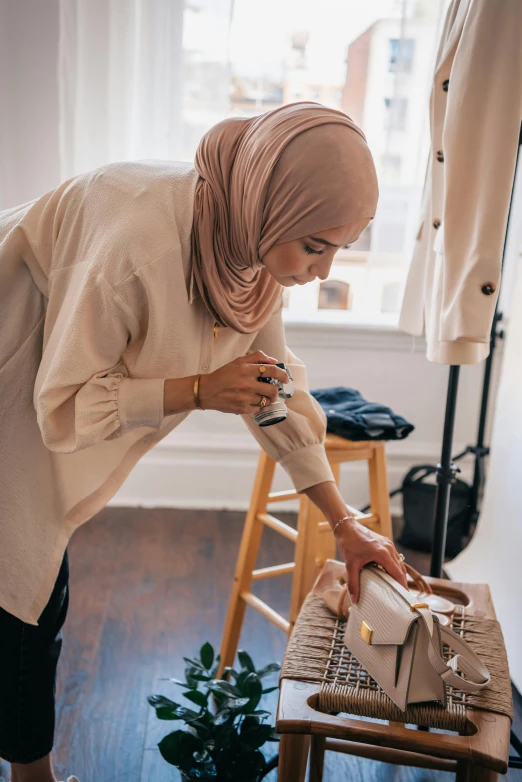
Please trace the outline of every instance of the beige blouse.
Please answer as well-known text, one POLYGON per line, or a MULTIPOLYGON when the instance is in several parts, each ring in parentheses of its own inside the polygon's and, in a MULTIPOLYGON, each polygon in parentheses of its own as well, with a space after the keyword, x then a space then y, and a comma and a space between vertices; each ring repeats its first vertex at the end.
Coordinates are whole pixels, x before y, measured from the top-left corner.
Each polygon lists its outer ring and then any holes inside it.
POLYGON ((334 478, 324 453, 325 415, 308 391, 305 367, 286 347, 280 307, 258 333, 243 335, 225 327, 214 337, 214 323, 195 291, 190 289, 190 240, 196 172, 192 164, 154 160, 111 164, 73 178, 38 199, 0 213, 0 463, 3 471, 0 492, 0 606, 25 622, 36 625, 52 591, 66 547, 73 531, 104 507, 121 486, 139 459, 185 419, 188 413, 163 416, 164 380, 209 372, 257 348, 290 363, 296 387, 286 422, 260 430, 250 415, 242 418, 261 446, 286 469, 298 491, 334 478))

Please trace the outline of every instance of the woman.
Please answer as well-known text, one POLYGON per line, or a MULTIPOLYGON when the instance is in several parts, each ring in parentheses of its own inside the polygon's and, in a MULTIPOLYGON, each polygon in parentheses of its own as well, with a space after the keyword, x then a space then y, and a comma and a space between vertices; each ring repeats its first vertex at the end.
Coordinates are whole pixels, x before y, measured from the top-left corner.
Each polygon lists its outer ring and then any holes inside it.
POLYGON ((304 365, 286 349, 281 315, 283 287, 327 278, 336 249, 355 241, 375 214, 378 192, 375 169, 363 134, 345 114, 314 103, 295 103, 251 119, 228 119, 211 129, 200 142, 194 166, 184 163, 145 161, 110 164, 71 179, 40 198, 0 214, 0 290, 5 296, 0 327, 0 389, 2 394, 0 460, 4 468, 0 522, 0 756, 12 763, 13 782, 54 782, 51 759, 54 728, 54 683, 68 596, 67 544, 74 530, 100 510, 116 492, 138 460, 197 407, 241 415, 261 446, 285 467, 298 491, 308 495, 332 525, 348 570, 350 590, 357 600, 360 567, 376 560, 405 586, 405 572, 393 544, 353 521, 338 490, 324 452, 325 416, 308 392, 304 365), (276 361, 289 363, 296 387, 284 422, 261 430, 251 415, 277 394, 275 386, 259 383, 259 376, 288 379, 276 361))

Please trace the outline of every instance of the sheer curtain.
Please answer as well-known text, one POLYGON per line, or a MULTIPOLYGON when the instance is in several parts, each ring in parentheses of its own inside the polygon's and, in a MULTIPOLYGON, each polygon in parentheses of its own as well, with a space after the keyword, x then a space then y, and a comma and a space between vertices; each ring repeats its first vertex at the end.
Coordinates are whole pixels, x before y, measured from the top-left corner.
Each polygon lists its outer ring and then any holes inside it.
POLYGON ((191 4, 178 0, 60 0, 60 27, 58 60, 60 180, 111 162, 136 159, 191 159, 195 141, 213 124, 228 115, 230 69, 228 63, 228 38, 232 0, 200 0, 191 4))

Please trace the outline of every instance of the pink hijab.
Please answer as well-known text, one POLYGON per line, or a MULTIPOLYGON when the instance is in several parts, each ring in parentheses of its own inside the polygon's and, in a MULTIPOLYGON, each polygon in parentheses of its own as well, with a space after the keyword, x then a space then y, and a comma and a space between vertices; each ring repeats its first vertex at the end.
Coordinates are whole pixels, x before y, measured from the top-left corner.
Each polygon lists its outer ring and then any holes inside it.
POLYGON ((280 301, 281 287, 262 265, 260 260, 273 245, 343 225, 353 219, 374 217, 378 195, 377 179, 372 158, 363 133, 345 113, 311 102, 300 102, 281 107, 250 119, 230 118, 216 124, 202 139, 195 155, 195 167, 199 174, 195 192, 192 238, 192 269, 193 281, 204 303, 216 322, 242 333, 256 332, 266 323, 280 301))

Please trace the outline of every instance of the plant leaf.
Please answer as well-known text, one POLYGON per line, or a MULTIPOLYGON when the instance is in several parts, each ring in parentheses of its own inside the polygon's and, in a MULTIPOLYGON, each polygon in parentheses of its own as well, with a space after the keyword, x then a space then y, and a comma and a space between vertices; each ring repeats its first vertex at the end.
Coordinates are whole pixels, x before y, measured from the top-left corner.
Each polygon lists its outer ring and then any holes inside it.
POLYGON ((201 661, 203 665, 206 670, 211 670, 214 660, 214 650, 210 643, 206 642, 200 649, 200 655, 201 661))
POLYGON ((200 660, 193 659, 185 657, 183 657, 183 659, 189 667, 204 671, 205 669, 200 660))
POLYGON ((238 652, 238 658, 243 668, 246 668, 250 672, 255 672, 255 667, 253 662, 251 658, 246 651, 240 650, 238 652))
POLYGON ((221 679, 223 680, 227 680, 228 682, 228 678, 229 674, 235 678, 237 680, 239 673, 232 668, 228 666, 224 668, 223 673, 221 679))
POLYGON ((278 663, 272 663, 257 671, 258 678, 262 678, 270 674, 278 671, 281 669, 281 665, 278 663))
POLYGON ((279 689, 279 686, 276 686, 262 690, 262 694, 264 695, 270 693, 279 689))
POLYGON ((249 703, 249 698, 228 698, 225 707, 232 710, 242 709, 245 705, 249 703))
POLYGON ((189 723, 190 723, 199 719, 201 715, 196 712, 181 705, 176 708, 174 713, 180 718, 189 723))
POLYGON ((156 708, 161 707, 167 707, 173 709, 179 708, 179 704, 176 703, 162 695, 152 695, 147 698, 150 705, 156 708))
POLYGON ((224 694, 230 697, 239 697, 242 695, 237 688, 232 685, 228 682, 221 680, 212 680, 207 684, 207 688, 213 692, 224 694))
POLYGON ((262 692, 262 686, 260 681, 255 673, 250 673, 243 683, 242 690, 242 695, 249 698, 250 702, 244 709, 244 713, 247 714, 253 712, 256 708, 261 698, 262 692))
POLYGON ((219 726, 225 723, 230 718, 231 714, 229 709, 225 708, 217 712, 213 720, 214 726, 219 726))
POLYGON ((203 747, 200 741, 190 733, 179 730, 167 735, 158 743, 158 747, 163 758, 170 764, 178 767, 183 770, 189 770, 193 762, 193 753, 201 750, 203 747))
POLYGON ((167 681, 175 683, 179 685, 190 689, 190 684, 188 684, 176 678, 167 678, 163 677, 158 680, 163 681, 167 681))
POLYGON ((207 697, 203 692, 196 690, 190 690, 190 691, 183 693, 184 697, 201 707, 205 707, 207 704, 207 697))
POLYGON ((207 682, 212 680, 210 676, 205 674, 192 674, 192 679, 197 682, 199 681, 203 682, 207 682))

